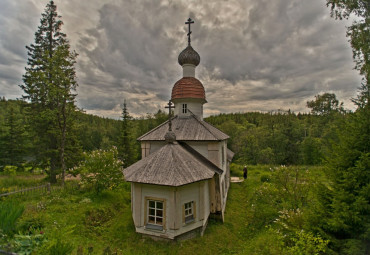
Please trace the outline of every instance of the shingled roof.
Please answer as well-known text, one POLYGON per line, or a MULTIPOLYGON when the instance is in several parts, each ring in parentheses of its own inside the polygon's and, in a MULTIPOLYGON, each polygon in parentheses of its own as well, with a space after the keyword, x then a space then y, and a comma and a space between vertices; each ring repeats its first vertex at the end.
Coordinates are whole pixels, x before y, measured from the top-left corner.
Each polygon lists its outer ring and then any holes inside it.
POLYGON ((172 143, 169 143, 153 153, 125 169, 123 171, 126 181, 150 184, 173 186, 180 186, 191 183, 212 178, 215 173, 222 174, 223 171, 188 145, 180 142, 176 142, 172 143))
POLYGON ((204 102, 206 102, 205 90, 201 82, 197 79, 193 77, 183 77, 183 78, 176 82, 172 90, 171 100, 186 98, 193 98, 202 99, 204 104, 204 102))
POLYGON ((233 158, 235 154, 235 153, 229 149, 227 149, 227 160, 231 161, 233 158))
MULTIPOLYGON (((224 133, 210 124, 192 115, 185 118, 176 116, 172 118, 172 131, 175 133, 177 141, 219 141, 224 140, 230 137, 224 133)), ((165 140, 164 137, 168 130, 167 121, 143 135, 136 140, 141 141, 161 141, 165 140)))

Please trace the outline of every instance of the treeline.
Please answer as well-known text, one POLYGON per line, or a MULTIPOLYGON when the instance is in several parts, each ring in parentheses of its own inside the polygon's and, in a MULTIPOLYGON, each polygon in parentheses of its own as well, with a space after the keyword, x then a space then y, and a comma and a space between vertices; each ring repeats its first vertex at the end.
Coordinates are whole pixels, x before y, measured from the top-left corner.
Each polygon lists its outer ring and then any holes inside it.
MULTIPOLYGON (((80 153, 87 152, 99 149, 109 149, 115 145, 122 153, 122 147, 128 147, 130 157, 125 161, 132 163, 137 161, 140 157, 140 144, 136 142, 136 138, 165 121, 168 115, 161 111, 135 119, 130 117, 125 120, 128 124, 125 128, 124 121, 112 119, 87 114, 81 111, 75 111, 75 140, 80 153), (122 135, 126 128, 128 135, 128 139, 123 139, 122 135)), ((40 141, 35 142, 36 137, 27 113, 29 104, 21 100, 7 100, 3 97, 0 101, 0 172, 8 165, 17 167, 19 171, 23 171, 27 168, 43 167, 38 163, 38 146, 40 146, 40 141)), ((68 159, 68 167, 72 167, 78 164, 81 159, 81 155, 75 155, 75 159, 68 159)))
POLYGON ((239 163, 244 164, 269 164, 292 165, 318 165, 322 163, 333 141, 337 140, 334 130, 338 128, 340 121, 349 114, 332 111, 324 115, 306 114, 287 112, 281 112, 267 113, 256 112, 223 114, 206 118, 206 121, 212 124, 229 135, 229 148, 236 153, 234 160, 239 163))
MULTIPOLYGON (((321 164, 333 144, 337 139, 335 131, 350 114, 345 112, 336 104, 320 114, 316 112, 305 114, 288 112, 262 113, 258 112, 223 114, 204 119, 226 133, 231 137, 228 142, 231 150, 235 152, 235 161, 242 164, 248 164, 317 165, 321 164)), ((160 110, 154 114, 148 114, 140 118, 133 118, 129 115, 129 111, 125 104, 121 119, 117 120, 95 116, 79 111, 75 111, 75 143, 80 147, 80 151, 86 152, 101 149, 110 149, 113 145, 117 147, 124 162, 129 165, 137 161, 140 157, 140 144, 135 139, 167 120, 168 115, 160 110)), ((35 142, 36 137, 27 116, 28 103, 21 100, 7 100, 3 98, 0 102, 0 128, 1 132, 0 155, 0 166, 13 165, 20 167, 25 163, 37 166, 37 154, 40 141, 35 142)), ((69 168, 77 164, 80 157, 76 156, 74 160, 67 160, 69 168)), ((333 104, 331 100, 323 104, 321 96, 312 102, 321 101, 321 105, 333 104)))

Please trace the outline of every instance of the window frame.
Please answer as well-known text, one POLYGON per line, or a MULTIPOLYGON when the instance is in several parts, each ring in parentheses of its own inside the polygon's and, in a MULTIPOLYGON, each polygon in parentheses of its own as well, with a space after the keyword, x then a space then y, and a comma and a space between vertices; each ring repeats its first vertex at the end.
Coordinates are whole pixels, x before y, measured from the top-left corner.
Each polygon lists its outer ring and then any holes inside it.
POLYGON ((187 113, 187 104, 182 104, 182 113, 185 114, 187 113))
POLYGON ((163 231, 165 230, 166 222, 166 200, 161 198, 151 197, 145 197, 145 222, 144 220, 145 229, 153 231, 163 231), (149 217, 154 217, 154 223, 149 221, 149 217), (154 215, 150 214, 150 209, 154 209, 154 215), (154 207, 150 206, 150 202, 155 202, 154 207), (162 208, 158 208, 158 207, 159 202, 160 203, 162 204, 162 208), (162 212, 162 216, 161 217, 159 213, 157 216, 157 212, 158 212, 160 211, 162 212), (157 223, 160 222, 156 220, 161 219, 162 219, 162 223, 161 224, 157 223))
POLYGON ((195 222, 196 216, 196 205, 195 201, 187 201, 189 202, 185 202, 182 207, 183 207, 183 222, 184 224, 188 224, 194 222, 195 222), (187 208, 187 205, 189 205, 191 206, 187 208), (191 213, 188 212, 191 211, 191 213))

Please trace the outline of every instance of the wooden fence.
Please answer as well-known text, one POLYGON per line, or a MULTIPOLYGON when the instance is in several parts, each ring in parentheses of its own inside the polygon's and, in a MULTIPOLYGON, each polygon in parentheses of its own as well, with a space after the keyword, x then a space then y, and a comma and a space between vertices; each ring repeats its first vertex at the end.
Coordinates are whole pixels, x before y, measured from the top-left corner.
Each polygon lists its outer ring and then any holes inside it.
POLYGON ((0 250, 0 254, 7 255, 19 255, 17 253, 9 252, 0 250))
POLYGON ((41 191, 42 192, 46 192, 50 193, 51 189, 51 187, 50 183, 47 183, 47 184, 34 187, 26 188, 27 189, 22 189, 6 193, 0 194, 0 198, 3 197, 4 197, 17 194, 23 195, 37 192, 41 191))

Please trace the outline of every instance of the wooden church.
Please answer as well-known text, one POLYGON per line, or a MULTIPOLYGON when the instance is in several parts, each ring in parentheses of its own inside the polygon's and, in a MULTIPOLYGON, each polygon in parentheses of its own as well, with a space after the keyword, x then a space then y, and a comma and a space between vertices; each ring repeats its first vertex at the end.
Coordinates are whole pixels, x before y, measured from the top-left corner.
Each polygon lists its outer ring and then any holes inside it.
POLYGON ((203 235, 210 217, 215 217, 223 222, 230 180, 230 170, 229 165, 234 154, 227 148, 227 140, 229 136, 203 120, 203 105, 207 102, 204 88, 202 84, 195 76, 195 70, 200 62, 200 56, 192 47, 190 42, 190 24, 195 21, 188 19, 189 30, 188 37, 188 46, 179 54, 178 63, 183 67, 183 77, 174 84, 170 101, 168 105, 169 110, 174 107, 174 117, 138 138, 141 143, 142 153, 142 159, 123 171, 126 181, 131 182, 131 207, 134 224, 137 232, 154 237, 168 239, 184 239, 192 237, 199 233, 203 235))

